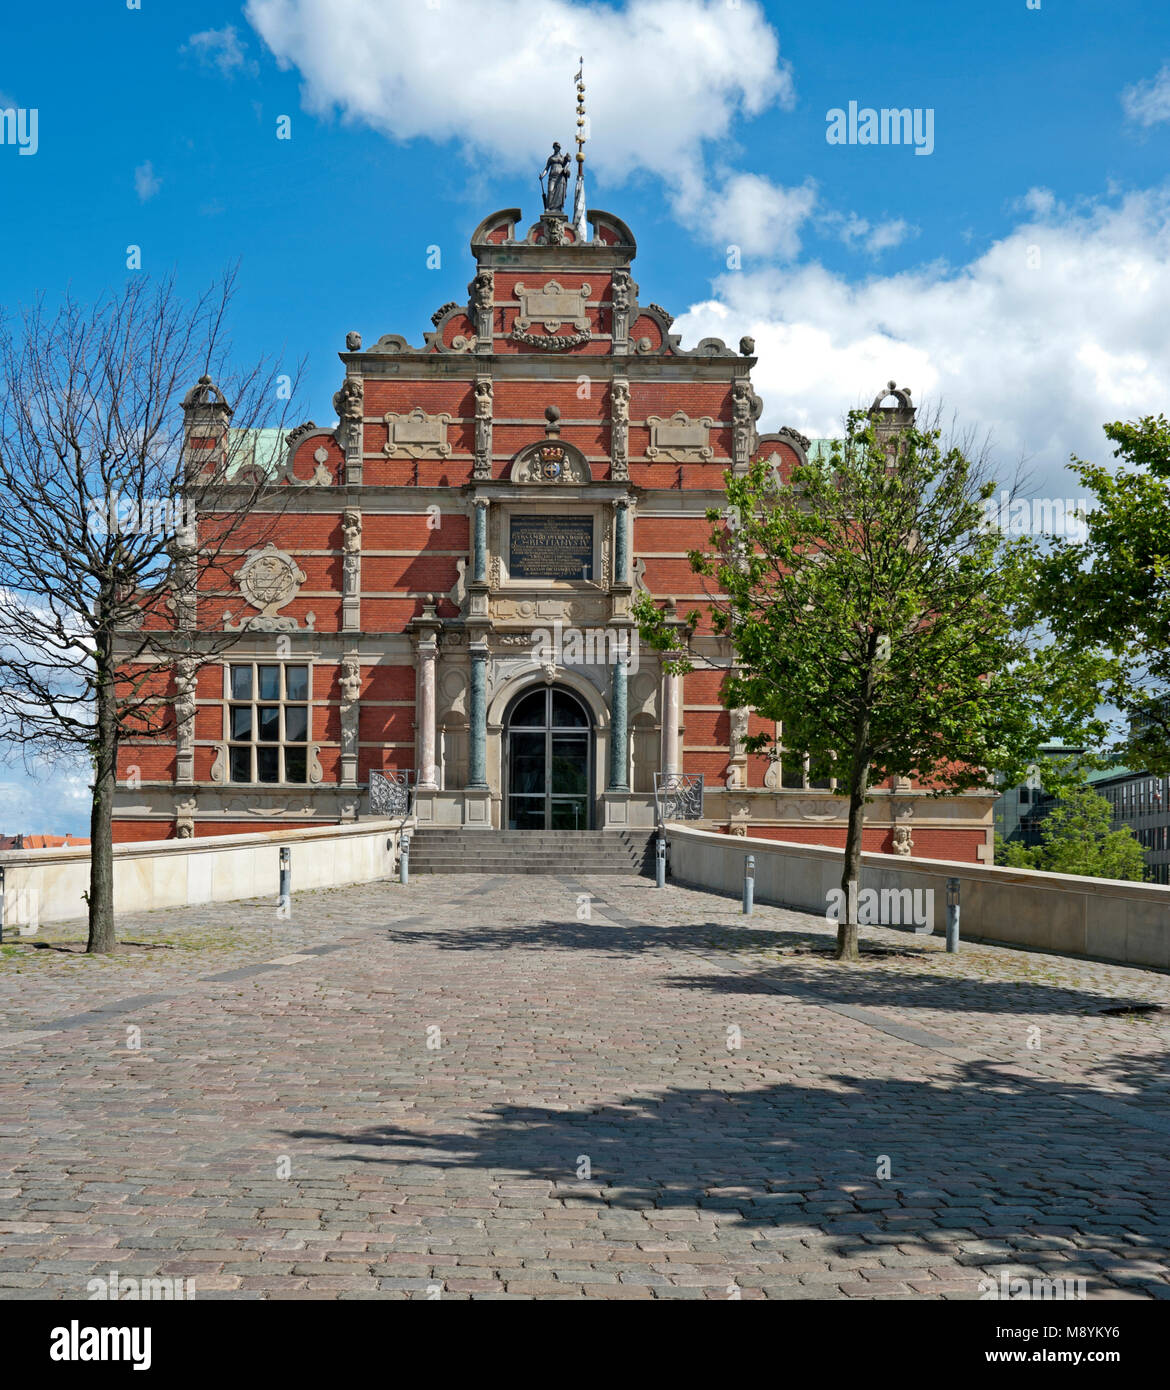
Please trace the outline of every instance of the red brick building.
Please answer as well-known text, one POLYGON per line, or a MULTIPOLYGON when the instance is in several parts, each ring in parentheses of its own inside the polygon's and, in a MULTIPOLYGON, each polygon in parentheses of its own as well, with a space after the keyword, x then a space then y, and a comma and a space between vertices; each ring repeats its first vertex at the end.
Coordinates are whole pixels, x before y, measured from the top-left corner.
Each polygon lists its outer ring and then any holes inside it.
MULTIPOLYGON (((651 828, 656 772, 703 774, 708 826, 804 842, 844 844, 846 802, 808 779, 798 752, 777 761, 744 752, 743 740, 764 726, 748 711, 727 712, 718 698, 730 650, 702 631, 696 642, 718 669, 664 676, 654 653, 637 644, 630 608, 640 590, 689 612, 706 597, 685 555, 708 540, 707 508, 723 506, 723 475, 761 457, 791 469, 810 444, 791 428, 761 435, 750 338, 733 349, 713 338, 685 348, 662 307, 642 300, 631 273, 636 241, 620 218, 593 210, 586 240, 560 211, 547 211, 525 231, 518 208, 487 216, 471 237, 475 269, 466 300, 444 303, 420 347, 389 333, 364 346, 359 333, 348 334, 334 426, 302 425, 278 442, 256 435, 256 465, 279 470, 283 506, 266 543, 241 552, 236 582, 252 616, 224 659, 178 672, 175 741, 124 744, 115 832, 120 841, 344 822, 368 814, 371 772, 411 772, 419 823, 474 828, 651 828)), ((991 794, 927 800, 905 784, 879 788, 867 813, 865 848, 971 861, 989 855, 991 794)), ((205 379, 185 401, 188 450, 215 450, 227 435, 231 411, 205 379)))

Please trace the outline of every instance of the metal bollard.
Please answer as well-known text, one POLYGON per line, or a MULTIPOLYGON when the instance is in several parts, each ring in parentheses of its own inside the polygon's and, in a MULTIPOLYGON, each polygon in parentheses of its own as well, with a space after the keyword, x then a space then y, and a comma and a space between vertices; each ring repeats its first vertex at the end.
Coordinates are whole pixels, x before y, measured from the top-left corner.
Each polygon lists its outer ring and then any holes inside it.
POLYGON ((279 851, 279 905, 287 910, 291 903, 291 848, 282 846, 279 851))
POLYGON ((656 840, 655 858, 656 868, 656 888, 665 888, 666 870, 666 838, 660 835, 656 840))
POLYGON ((410 836, 408 832, 403 832, 400 839, 400 883, 406 886, 409 882, 409 864, 410 836))
POLYGON ((754 891, 755 857, 752 853, 745 857, 743 896, 743 914, 752 915, 754 908, 754 891))
POLYGON ((4 939, 3 933, 4 929, 5 899, 5 870, 4 866, 0 865, 0 944, 2 944, 4 939))
POLYGON ((960 879, 948 877, 946 885, 946 949, 949 954, 959 952, 960 936, 960 879))

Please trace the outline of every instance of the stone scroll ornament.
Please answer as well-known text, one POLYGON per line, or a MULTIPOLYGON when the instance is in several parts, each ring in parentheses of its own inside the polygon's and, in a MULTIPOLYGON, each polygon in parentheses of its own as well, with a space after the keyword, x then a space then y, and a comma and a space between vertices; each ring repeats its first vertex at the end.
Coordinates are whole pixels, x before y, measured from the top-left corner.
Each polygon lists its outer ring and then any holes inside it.
MULTIPOLYGON (((239 624, 231 625, 229 612, 224 614, 225 631, 289 632, 298 630, 300 625, 295 618, 278 616, 280 610, 296 597, 307 577, 292 557, 269 542, 262 550, 251 552, 235 575, 237 585, 243 597, 259 611, 258 615, 241 619, 239 624)), ((305 618, 305 628, 312 631, 315 626, 315 614, 309 612, 305 618)))

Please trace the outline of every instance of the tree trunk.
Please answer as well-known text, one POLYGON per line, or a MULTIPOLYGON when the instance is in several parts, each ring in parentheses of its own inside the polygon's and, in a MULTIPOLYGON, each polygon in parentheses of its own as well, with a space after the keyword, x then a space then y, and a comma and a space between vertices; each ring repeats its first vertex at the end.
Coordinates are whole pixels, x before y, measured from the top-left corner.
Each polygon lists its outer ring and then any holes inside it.
POLYGON ((860 888, 863 819, 872 751, 869 746, 870 712, 874 678, 875 635, 870 639, 869 660, 865 666, 859 695, 855 733, 849 766, 849 811, 841 888, 845 895, 845 904, 838 921, 837 960, 856 962, 859 958, 857 919, 857 905, 860 888))
POLYGON ((856 962, 859 958, 857 922, 857 903, 860 886, 863 820, 868 778, 868 762, 855 764, 852 772, 849 791, 849 810, 841 889, 845 895, 844 906, 838 920, 836 959, 856 962))
POLYGON ((110 953, 116 945, 113 903, 112 811, 115 788, 118 739, 116 699, 111 667, 99 651, 95 711, 95 736, 93 752, 94 781, 90 824, 91 860, 88 900, 88 953, 110 953))

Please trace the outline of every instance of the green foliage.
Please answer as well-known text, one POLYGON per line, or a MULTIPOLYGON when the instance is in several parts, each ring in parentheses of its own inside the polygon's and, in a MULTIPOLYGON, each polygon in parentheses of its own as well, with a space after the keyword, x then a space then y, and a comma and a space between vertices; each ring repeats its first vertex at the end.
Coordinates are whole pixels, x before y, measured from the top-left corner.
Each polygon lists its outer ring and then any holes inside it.
POLYGON ((1041 844, 1028 849, 1018 842, 1005 842, 997 834, 995 862, 1007 866, 1102 878, 1141 881, 1146 878, 1142 847, 1128 825, 1112 831, 1112 809, 1109 801, 1087 786, 1068 790, 1040 823, 1041 844))
MULTIPOLYGON (((808 751, 815 767, 835 759, 839 791, 897 776, 914 776, 950 793, 987 784, 984 769, 997 768, 1009 782, 1023 781, 1042 741, 1057 735, 1082 744, 1105 730, 1093 717, 1104 660, 1075 650, 1038 646, 1025 621, 1031 572, 1028 545, 984 525, 983 501, 995 491, 958 448, 943 446, 938 430, 904 432, 893 468, 864 413, 856 412, 830 459, 811 459, 784 486, 762 462, 727 482, 728 511, 712 514, 711 552, 691 555, 693 569, 715 581, 714 628, 731 640, 739 672, 726 681, 722 699, 728 707, 751 706, 763 717, 781 722, 786 747, 808 751)), ((634 610, 645 639, 687 667, 696 656, 646 595, 634 610)))
POLYGON ((1055 539, 1048 554, 1036 553, 1036 609, 1063 643, 1084 650, 1094 649, 1117 659, 1102 694, 1135 724, 1132 734, 1114 750, 1131 766, 1159 773, 1170 771, 1170 424, 1162 415, 1145 417, 1135 423, 1114 422, 1105 427, 1105 435, 1117 446, 1113 454, 1128 466, 1115 470, 1074 458, 1073 470, 1096 501, 1087 516, 1085 540, 1055 539))

